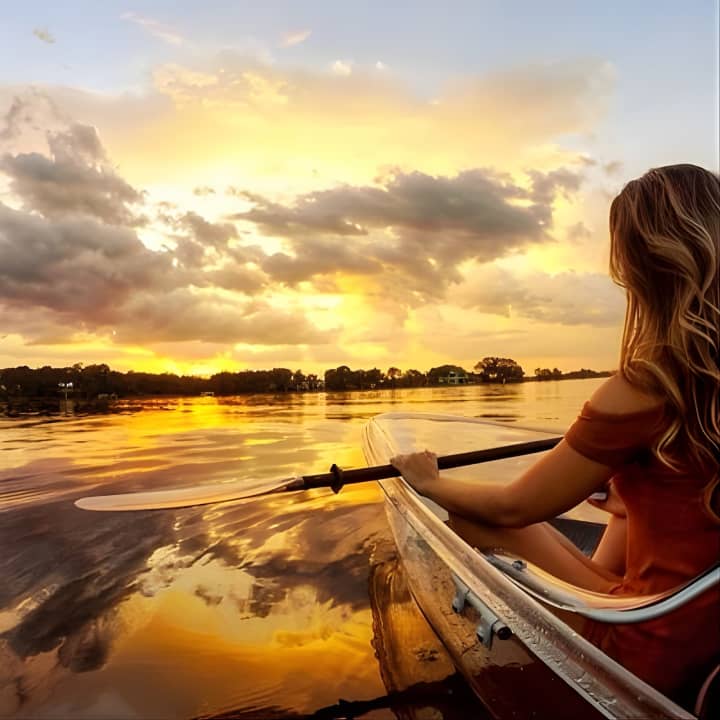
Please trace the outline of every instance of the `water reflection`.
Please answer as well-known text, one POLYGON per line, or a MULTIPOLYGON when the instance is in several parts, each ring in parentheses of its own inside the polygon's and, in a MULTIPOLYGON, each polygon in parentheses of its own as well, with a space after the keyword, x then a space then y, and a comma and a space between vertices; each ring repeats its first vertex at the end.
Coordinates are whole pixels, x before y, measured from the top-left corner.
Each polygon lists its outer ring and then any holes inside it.
POLYGON ((579 397, 539 408, 529 389, 480 393, 478 388, 267 397, 150 401, 113 416, 0 421, 0 626, 0 717, 188 717, 235 712, 250 717, 340 717, 339 697, 352 700, 355 717, 414 717, 418 707, 435 708, 435 717, 455 718, 467 700, 453 704, 447 692, 457 680, 446 680, 453 670, 400 585, 380 495, 376 485, 349 486, 338 496, 322 491, 191 509, 126 513, 89 513, 73 507, 75 498, 97 492, 125 492, 241 480, 272 480, 302 472, 323 472, 334 462, 346 467, 364 465, 359 442, 362 420, 385 410, 427 410, 499 417, 532 424, 542 415, 567 417, 566 404, 574 413, 592 388, 585 384, 579 397))
MULTIPOLYGON (((39 699, 76 698, 88 681, 75 675, 102 668, 135 695, 147 684, 127 664, 152 664, 153 686, 174 693, 178 674, 189 673, 201 657, 206 665, 201 674, 231 663, 242 676, 221 689, 216 678, 207 680, 216 699, 226 693, 245 702, 247 693, 269 698, 282 687, 284 696, 306 710, 338 699, 327 686, 317 692, 306 670, 300 691, 284 678, 297 672, 319 650, 343 671, 345 690, 355 697, 365 697, 368 687, 380 692, 376 669, 366 664, 371 630, 366 578, 375 539, 385 528, 377 499, 366 492, 331 504, 320 498, 219 508, 206 511, 148 512, 98 515, 79 511, 66 502, 32 506, 3 515, 0 542, 11 551, 1 561, 5 583, 1 596, 5 669, 13 676, 2 678, 16 690, 3 689, 1 714, 33 714, 39 699), (42 657, 43 677, 38 677, 38 659, 42 657), (132 628, 138 621, 144 626, 141 633, 132 628)), ((176 708, 181 716, 193 715, 206 688, 176 708)), ((317 666, 316 679, 323 677, 323 666, 317 666)))

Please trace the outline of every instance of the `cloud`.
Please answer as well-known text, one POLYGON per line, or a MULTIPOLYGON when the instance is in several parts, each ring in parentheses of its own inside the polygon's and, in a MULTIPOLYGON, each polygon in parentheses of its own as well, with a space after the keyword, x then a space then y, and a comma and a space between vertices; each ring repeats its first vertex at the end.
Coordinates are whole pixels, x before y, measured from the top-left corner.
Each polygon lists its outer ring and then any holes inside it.
POLYGON ((610 161, 602 166, 605 173, 611 176, 616 176, 622 171, 623 165, 623 161, 610 161))
MULTIPOLYGON (((8 176, 10 192, 23 204, 19 210, 0 203, 0 302, 6 331, 19 331, 29 343, 65 343, 81 335, 112 336, 114 341, 147 344, 197 341, 231 346, 235 343, 278 345, 324 343, 328 337, 307 320, 299 308, 280 309, 259 297, 269 280, 260 266, 268 258, 258 245, 242 244, 236 226, 230 222, 213 222, 193 211, 181 211, 172 203, 164 203, 151 229, 168 239, 161 251, 148 248, 138 237, 135 207, 144 208, 145 197, 115 172, 95 127, 72 122, 63 129, 49 131, 46 136, 47 152, 7 153, 0 157, 0 170, 8 176)), ((34 123, 32 107, 19 100, 12 105, 6 119, 6 136, 21 136, 24 123, 34 123)), ((142 218, 143 228, 151 222, 142 218)))
POLYGON ((184 93, 202 91, 221 85, 221 79, 214 74, 196 70, 191 70, 172 63, 158 67, 153 73, 153 81, 159 90, 172 96, 176 99, 180 99, 184 93))
POLYGON ((384 165, 442 175, 475 166, 497 166, 514 173, 529 167, 545 170, 579 164, 582 153, 568 148, 564 138, 592 132, 604 113, 613 85, 613 69, 603 63, 582 61, 517 68, 512 72, 482 74, 440 87, 436 106, 417 93, 397 75, 355 65, 349 75, 264 64, 227 52, 216 62, 163 65, 152 72, 156 93, 151 95, 158 107, 155 117, 116 127, 118 108, 112 117, 84 114, 89 120, 112 124, 114 134, 122 140, 124 166, 153 176, 152 184, 174 183, 179 173, 200 162, 217 169, 226 184, 237 185, 237 168, 264 185, 279 185, 281 176, 285 192, 294 192, 326 182, 370 182, 384 165), (178 145, 176 137, 192 137, 194 142, 178 145), (164 108, 159 99, 164 98, 172 107, 164 108), (520 92, 513 85, 533 90, 520 92), (142 126, 142 134, 130 129, 142 126))
POLYGON ((54 37, 47 29, 41 28, 35 28, 33 31, 33 35, 43 42, 47 44, 54 44, 56 41, 54 37))
POLYGON ((171 28, 154 19, 143 16, 133 12, 127 12, 121 15, 121 19, 131 22, 141 27, 152 36, 172 45, 183 45, 185 41, 182 35, 171 28))
MULTIPOLYGON (((459 81, 440 96, 440 107, 463 118, 466 123, 478 124, 477 111, 489 113, 490 117, 501 115, 505 124, 496 126, 499 133, 508 133, 518 137, 524 134, 529 140, 562 132, 578 132, 593 127, 600 113, 604 110, 615 80, 615 69, 610 63, 587 59, 577 59, 570 62, 556 62, 517 67, 459 81), (464 112, 458 103, 466 105, 464 112), (522 107, 523 113, 515 112, 522 107)), ((462 128, 454 127, 455 132, 468 130, 464 122, 462 128)))
POLYGON ((243 262, 234 262, 230 261, 215 269, 206 270, 197 282, 208 287, 213 287, 254 296, 269 285, 268 280, 263 272, 243 266, 243 262))
POLYGON ((282 36, 281 45, 284 47, 288 47, 300 44, 306 40, 311 35, 312 31, 308 29, 300 30, 288 32, 282 36))
POLYGON ((581 182, 581 177, 569 171, 545 174, 532 171, 533 188, 531 192, 513 182, 511 178, 487 169, 475 169, 461 172, 454 177, 433 176, 418 172, 398 172, 382 180, 383 186, 344 186, 298 196, 292 205, 275 204, 256 194, 246 193, 245 197, 256 205, 251 210, 233 215, 234 219, 253 222, 267 234, 293 238, 318 233, 326 235, 365 236, 373 229, 401 229, 408 232, 436 234, 460 233, 479 243, 488 245, 487 256, 498 257, 507 250, 507 239, 520 244, 542 238, 542 223, 550 223, 552 214, 551 203, 557 188, 565 189, 570 182, 577 185, 581 182), (513 201, 530 199, 529 206, 516 205, 513 201), (497 238, 504 239, 494 248, 490 247, 497 238))
POLYGON ((459 266, 469 260, 486 263, 535 244, 550 242, 554 200, 556 194, 576 191, 582 181, 581 174, 562 168, 548 173, 530 172, 530 190, 518 184, 509 177, 487 169, 468 170, 451 177, 397 172, 386 177, 380 186, 345 186, 299 195, 292 204, 281 204, 252 193, 245 193, 245 198, 254 204, 252 209, 231 216, 236 220, 254 223, 262 234, 285 238, 291 252, 279 252, 267 258, 261 266, 273 279, 291 285, 327 274, 374 275, 384 273, 396 289, 406 294, 406 301, 441 296, 449 284, 460 280, 459 266))
POLYGON ((50 218, 80 214, 93 216, 109 224, 130 225, 142 222, 129 207, 142 202, 142 194, 117 175, 109 165, 95 128, 74 123, 65 131, 47 133, 49 156, 36 152, 0 155, 0 170, 8 176, 12 192, 22 200, 25 206, 50 218))
POLYGON ((535 202, 547 204, 552 202, 558 191, 567 197, 573 193, 578 191, 582 183, 583 177, 580 173, 566 168, 560 168, 544 173, 532 170, 528 173, 532 181, 532 191, 531 196, 535 202))
POLYGON ((117 342, 184 342, 190 340, 231 344, 237 342, 277 344, 325 342, 325 337, 298 312, 282 312, 266 304, 218 295, 220 288, 251 296, 266 285, 265 273, 248 265, 266 257, 257 247, 230 246, 239 236, 232 223, 214 223, 191 211, 174 215, 170 204, 164 218, 178 234, 174 247, 157 252, 146 248, 132 228, 137 222, 127 205, 141 203, 144 197, 110 169, 105 151, 94 128, 74 123, 63 132, 48 133, 49 156, 36 152, 2 156, 0 167, 10 178, 10 189, 23 203, 25 212, 0 204, 0 301, 8 329, 17 328, 30 342, 63 342, 80 333, 111 334, 117 342))
POLYGON ((16 138, 22 131, 23 125, 29 122, 31 118, 31 114, 26 111, 25 103, 19 98, 15 97, 4 117, 2 127, 0 127, 0 141, 5 142, 16 138))
POLYGON ((28 212, 17 211, 0 204, 0 300, 19 309, 37 306, 46 308, 76 325, 95 326, 111 323, 119 307, 136 291, 154 287, 159 290, 166 281, 172 268, 170 255, 148 251, 131 229, 104 224, 94 217, 78 217, 47 219, 28 212))
MULTIPOLYGON (((28 342, 69 340, 83 333, 101 339, 116 331, 116 341, 211 346, 216 355, 232 356, 232 343, 267 343, 257 352, 285 353, 285 357, 342 356, 349 341, 343 327, 330 345, 323 328, 373 323, 380 310, 395 323, 430 301, 454 301, 469 272, 509 256, 512 267, 530 257, 542 257, 559 232, 587 239, 573 204, 585 174, 597 176, 577 150, 562 150, 562 138, 592 130, 612 89, 612 68, 588 61, 543 65, 478 76, 442 88, 434 106, 396 78, 369 65, 344 76, 269 65, 230 54, 208 63, 162 66, 153 73, 154 86, 145 95, 103 96, 66 88, 42 89, 48 100, 16 98, 17 88, 0 88, 5 119, 0 118, 0 139, 13 149, 1 156, 14 211, 4 207, 0 262, 23 251, 24 238, 33 237, 22 260, 28 279, 15 265, 0 278, 0 307, 6 332, 19 331, 28 342), (221 209, 226 217, 204 217, 176 197, 147 196, 141 188, 177 187, 178 179, 200 162, 214 171, 212 188, 192 178, 186 190, 200 198, 215 194, 208 206, 221 209), (27 148, 23 133, 40 132, 45 149, 27 148), (61 107, 84 121, 63 123, 50 106, 61 107), (122 173, 110 163, 110 154, 122 159, 122 173), (293 349, 292 342, 314 347, 293 349)), ((550 294, 525 298, 539 318, 550 294)), ((460 318, 473 315, 473 303, 455 307, 460 318)), ((497 298, 484 298, 485 307, 499 308, 497 298)))
POLYGON ((284 105, 288 99, 285 93, 287 83, 282 80, 275 80, 267 78, 260 74, 252 72, 247 72, 243 74, 243 78, 248 88, 248 95, 251 102, 259 106, 278 105, 284 105))
POLYGON ((247 295, 254 295, 267 285, 267 278, 263 272, 247 265, 261 265, 268 256, 256 245, 248 245, 240 246, 230 243, 239 237, 235 225, 228 223, 213 223, 194 212, 188 212, 175 217, 167 216, 167 222, 186 234, 175 237, 174 259, 178 262, 179 266, 189 270, 197 271, 193 277, 193 282, 199 287, 216 287, 243 293, 247 295))
POLYGON ((4 329, 20 331, 33 342, 67 342, 77 333, 113 334, 115 342, 141 343, 201 341, 229 345, 239 342, 265 344, 311 343, 326 342, 328 337, 319 331, 296 309, 280 310, 261 300, 219 295, 216 287, 232 285, 233 290, 256 290, 263 285, 263 276, 229 260, 222 269, 199 270, 189 273, 174 264, 175 255, 168 251, 152 251, 145 247, 131 229, 105 225, 93 218, 63 218, 51 220, 0 205, 0 305, 3 309, 4 329))
POLYGON ((12 96, 12 100, 0 126, 0 144, 7 146, 30 130, 38 130, 42 126, 45 130, 56 123, 67 124, 64 116, 53 99, 46 92, 33 88, 12 96))
POLYGON ((189 70, 178 65, 167 64, 154 71, 153 78, 155 85, 161 92, 168 93, 179 106, 191 106, 197 104, 197 91, 202 90, 205 94, 202 103, 207 107, 217 106, 241 92, 243 98, 236 101, 238 105, 252 107, 282 106, 287 102, 286 89, 288 84, 285 80, 277 78, 249 69, 230 79, 230 89, 224 73, 216 75, 208 72, 189 70))
POLYGON ((592 236, 592 232, 581 220, 567 228, 566 235, 569 242, 573 243, 577 243, 583 240, 589 240, 592 236))
POLYGON ((179 224, 192 232, 195 239, 200 245, 217 249, 225 248, 230 240, 238 237, 237 229, 232 223, 213 223, 208 221, 197 213, 191 211, 184 214, 179 220, 179 224))
POLYGON ((495 267, 489 267, 471 275, 471 279, 453 294, 452 300, 462 307, 476 310, 483 313, 523 318, 542 323, 554 323, 568 326, 587 325, 595 327, 618 327, 622 322, 625 305, 624 296, 606 274, 566 272, 551 274, 538 272, 520 275, 495 267))
POLYGON ((347 275, 375 275, 383 272, 383 265, 378 259, 368 256, 357 248, 353 248, 342 242, 335 242, 322 239, 308 239, 298 244, 298 253, 293 256, 282 253, 275 253, 263 261, 261 267, 274 281, 293 286, 303 281, 325 275, 333 275, 339 273, 347 275))
POLYGON ((353 70, 351 61, 337 60, 331 64, 331 68, 332 72, 336 75, 343 76, 350 76, 353 70))
POLYGON ((212 292, 204 293, 185 288, 178 288, 160 298, 154 294, 133 293, 125 308, 125 312, 133 318, 133 323, 126 322, 117 332, 117 340, 122 343, 149 344, 156 342, 180 342, 195 340, 211 343, 272 345, 329 343, 330 335, 317 329, 297 311, 276 309, 261 301, 242 303, 234 299, 224 298, 212 292))
POLYGON ((282 182, 286 192, 294 192, 326 182, 371 182, 380 167, 389 165, 434 174, 445 174, 473 166, 496 166, 514 172, 530 167, 546 170, 580 162, 581 153, 566 146, 565 138, 592 132, 605 111, 613 89, 613 68, 599 61, 577 60, 516 68, 511 71, 484 73, 446 84, 437 91, 439 103, 435 106, 395 74, 357 67, 350 76, 338 76, 322 68, 315 71, 260 62, 238 53, 224 52, 213 61, 162 65, 152 70, 153 87, 143 94, 102 95, 65 88, 46 88, 47 95, 84 122, 100 128, 109 148, 122 159, 124 172, 148 185, 175 185, 191 166, 214 167, 224 186, 237 184, 237 168, 266 187, 282 182), (192 138, 192 142, 178 143, 178 138, 192 138))

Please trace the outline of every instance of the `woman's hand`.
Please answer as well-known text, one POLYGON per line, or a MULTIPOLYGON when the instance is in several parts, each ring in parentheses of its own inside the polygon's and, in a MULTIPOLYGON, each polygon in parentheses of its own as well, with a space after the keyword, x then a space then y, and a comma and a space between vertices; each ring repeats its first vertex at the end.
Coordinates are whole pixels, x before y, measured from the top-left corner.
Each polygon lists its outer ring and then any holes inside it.
POLYGON ((617 517, 626 517, 627 511, 624 503, 617 492, 612 480, 607 483, 605 490, 607 493, 607 497, 604 501, 591 498, 586 499, 588 503, 617 517))
POLYGON ((439 472, 436 453, 426 450, 422 452, 418 452, 404 455, 398 455, 390 459, 390 463, 399 471, 402 476, 416 491, 422 495, 430 497, 434 485, 439 481, 439 472))

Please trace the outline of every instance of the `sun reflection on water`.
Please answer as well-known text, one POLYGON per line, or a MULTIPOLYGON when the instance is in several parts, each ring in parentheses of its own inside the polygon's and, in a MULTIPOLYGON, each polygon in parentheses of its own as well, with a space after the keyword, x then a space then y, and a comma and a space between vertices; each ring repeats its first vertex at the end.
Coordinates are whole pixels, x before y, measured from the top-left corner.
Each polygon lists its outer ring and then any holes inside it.
MULTIPOLYGON (((246 708, 306 713, 346 698, 361 701, 386 694, 375 650, 371 567, 393 556, 379 488, 374 484, 348 486, 337 496, 325 490, 178 510, 94 514, 76 509, 72 501, 91 492, 114 493, 199 485, 246 479, 249 483, 327 470, 333 462, 347 468, 364 465, 359 435, 364 419, 384 410, 456 411, 459 401, 465 414, 504 413, 533 422, 533 397, 478 396, 475 388, 448 389, 444 403, 436 391, 283 397, 168 399, 141 402, 125 412, 107 416, 0 420, 0 650, 0 717, 188 717, 246 708)), ((377 710, 371 717, 392 717, 377 710)))

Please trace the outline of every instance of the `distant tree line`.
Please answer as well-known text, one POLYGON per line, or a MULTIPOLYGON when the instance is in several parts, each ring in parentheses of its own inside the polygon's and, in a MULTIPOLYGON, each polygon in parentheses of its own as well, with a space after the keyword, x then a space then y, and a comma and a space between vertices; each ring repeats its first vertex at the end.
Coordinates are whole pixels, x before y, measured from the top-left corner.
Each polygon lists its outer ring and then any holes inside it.
POLYGON ((536 368, 534 378, 526 378, 522 367, 510 358, 486 357, 474 364, 472 373, 457 365, 443 365, 424 372, 416 369, 402 370, 394 365, 385 372, 377 368, 354 370, 345 365, 325 371, 323 377, 283 368, 218 373, 208 378, 164 373, 159 374, 129 371, 124 373, 112 370, 107 364, 75 365, 59 368, 47 366, 35 369, 25 366, 0 370, 0 401, 7 406, 22 407, 29 400, 48 400, 47 407, 35 403, 35 409, 51 409, 62 396, 69 395, 76 404, 88 403, 102 399, 108 400, 138 396, 190 396, 204 393, 218 395, 273 392, 278 393, 326 390, 343 391, 485 383, 511 383, 530 379, 541 380, 594 377, 610 375, 586 369, 562 374, 558 369, 536 368))
POLYGON ((612 374, 608 371, 597 371, 583 368, 579 370, 564 373, 557 368, 550 369, 548 368, 535 368, 535 380, 542 381, 566 379, 580 379, 600 377, 606 377, 612 374))

